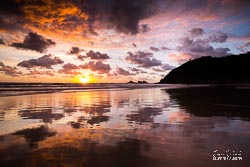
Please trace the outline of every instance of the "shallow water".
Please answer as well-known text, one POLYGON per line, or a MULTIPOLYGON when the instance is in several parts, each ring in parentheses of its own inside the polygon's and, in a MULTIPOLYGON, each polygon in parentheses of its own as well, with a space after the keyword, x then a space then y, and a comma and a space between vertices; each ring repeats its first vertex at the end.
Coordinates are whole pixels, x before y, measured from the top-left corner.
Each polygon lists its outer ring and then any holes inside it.
POLYGON ((223 165, 232 166, 250 166, 250 160, 250 93, 248 88, 240 87, 187 87, 183 88, 175 86, 160 87, 143 89, 127 89, 117 88, 97 90, 92 90, 81 92, 61 92, 38 94, 0 97, 0 166, 111 166, 127 166, 150 166, 155 167, 162 166, 219 166, 223 165), (235 161, 229 160, 212 160, 216 150, 221 153, 230 153, 241 154, 242 160, 235 161))

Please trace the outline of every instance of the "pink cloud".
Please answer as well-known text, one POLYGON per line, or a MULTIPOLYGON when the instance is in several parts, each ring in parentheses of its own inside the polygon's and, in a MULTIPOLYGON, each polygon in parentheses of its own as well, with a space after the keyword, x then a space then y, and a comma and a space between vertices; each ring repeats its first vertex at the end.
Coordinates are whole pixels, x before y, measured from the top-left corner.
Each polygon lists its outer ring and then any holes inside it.
POLYGON ((172 61, 178 62, 179 63, 183 63, 189 60, 190 58, 191 60, 191 56, 187 54, 178 52, 179 53, 172 53, 168 54, 168 58, 172 61))

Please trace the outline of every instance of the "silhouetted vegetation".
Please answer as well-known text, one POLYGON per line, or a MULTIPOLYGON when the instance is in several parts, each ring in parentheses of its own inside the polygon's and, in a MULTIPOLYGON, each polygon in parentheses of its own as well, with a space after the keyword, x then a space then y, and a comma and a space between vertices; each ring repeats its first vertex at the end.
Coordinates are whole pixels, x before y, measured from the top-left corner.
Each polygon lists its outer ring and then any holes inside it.
POLYGON ((126 82, 129 84, 137 84, 135 83, 141 84, 145 84, 149 82, 142 80, 144 81, 138 81, 136 82, 132 81, 126 82))
POLYGON ((218 57, 210 57, 212 56, 202 57, 197 59, 191 60, 174 69, 159 82, 161 83, 169 83, 192 84, 218 84, 222 83, 225 84, 246 83, 250 83, 250 72, 249 74, 250 68, 250 51, 249 53, 238 55, 234 55, 217 58, 218 57))

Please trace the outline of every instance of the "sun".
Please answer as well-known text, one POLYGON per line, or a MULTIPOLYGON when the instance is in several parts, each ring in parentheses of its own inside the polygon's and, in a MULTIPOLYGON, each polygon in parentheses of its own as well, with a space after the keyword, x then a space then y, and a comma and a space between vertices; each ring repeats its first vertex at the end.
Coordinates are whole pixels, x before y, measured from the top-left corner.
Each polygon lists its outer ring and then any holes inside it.
POLYGON ((80 76, 79 79, 80 82, 83 83, 88 83, 90 79, 89 78, 80 76))

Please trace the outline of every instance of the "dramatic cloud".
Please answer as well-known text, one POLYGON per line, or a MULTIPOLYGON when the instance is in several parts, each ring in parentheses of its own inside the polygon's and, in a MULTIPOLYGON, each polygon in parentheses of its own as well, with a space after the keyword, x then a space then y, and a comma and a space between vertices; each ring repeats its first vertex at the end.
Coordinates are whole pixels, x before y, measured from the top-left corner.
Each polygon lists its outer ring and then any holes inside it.
POLYGON ((158 52, 159 50, 160 52, 160 49, 155 47, 150 47, 149 49, 152 51, 158 52))
POLYGON ((23 61, 17 64, 17 66, 25 67, 28 68, 39 67, 43 67, 51 69, 53 65, 63 64, 61 63, 65 62, 60 59, 61 58, 55 57, 53 59, 51 54, 47 55, 45 55, 37 59, 32 59, 23 61))
POLYGON ((18 49, 32 50, 35 51, 42 53, 47 51, 47 48, 56 44, 56 43, 51 40, 52 39, 47 39, 42 36, 37 34, 38 33, 30 32, 25 38, 23 42, 21 43, 12 43, 10 46, 14 47, 18 49))
POLYGON ((139 32, 143 33, 147 32, 151 30, 148 24, 142 24, 144 25, 140 25, 139 30, 139 32))
POLYGON ((71 63, 68 63, 62 66, 64 67, 62 68, 67 69, 78 69, 80 68, 76 65, 71 63))
POLYGON ((116 68, 115 73, 119 75, 126 76, 135 75, 137 74, 131 73, 128 71, 122 68, 116 68))
MULTIPOLYGON (((44 1, 46 0, 33 0, 35 1, 25 0, 19 1, 13 0, 9 0, 1 3, 1 7, 2 17, 13 18, 15 22, 18 20, 22 21, 19 25, 24 27, 25 26, 29 28, 34 28, 33 27, 41 29, 45 29, 51 31, 58 31, 65 32, 80 29, 82 29, 78 26, 87 27, 87 15, 81 9, 81 4, 74 0, 64 1, 50 0, 44 1)), ((11 22, 4 20, 4 27, 11 27, 11 22)), ((85 2, 82 2, 82 6, 83 4, 85 2)))
POLYGON ((83 49, 81 49, 78 47, 72 47, 68 53, 69 54, 73 55, 76 54, 76 55, 83 51, 83 49))
POLYGON ((80 67, 76 65, 71 63, 66 63, 68 64, 63 65, 63 69, 58 70, 58 73, 65 74, 69 74, 73 75, 82 74, 76 70, 81 68, 80 67))
POLYGON ((86 57, 88 57, 92 59, 97 59, 95 60, 104 59, 102 60, 106 59, 110 59, 110 57, 105 53, 95 52, 91 50, 90 51, 86 53, 86 57))
POLYGON ((17 71, 17 68, 15 67, 8 66, 6 65, 2 62, 0 62, 0 72, 3 72, 3 74, 14 77, 20 76, 22 73, 21 71, 17 71))
POLYGON ((175 67, 168 64, 162 64, 161 67, 162 69, 168 71, 168 70, 172 70, 174 67, 175 69, 175 67))
POLYGON ((131 53, 133 52, 128 52, 128 56, 125 59, 130 62, 134 64, 136 64, 140 67, 149 68, 149 67, 158 66, 162 64, 161 61, 154 58, 153 59, 153 54, 149 52, 137 51, 139 52, 131 53))
POLYGON ((110 73, 108 72, 112 69, 111 68, 109 64, 104 64, 103 62, 99 61, 95 62, 91 61, 87 63, 84 63, 86 64, 79 66, 83 69, 88 69, 92 71, 96 71, 100 74, 106 73, 110 73))
MULTIPOLYGON (((181 41, 181 45, 176 49, 179 51, 189 55, 194 58, 197 58, 203 56, 212 56, 219 57, 228 55, 230 50, 229 48, 224 48, 218 47, 220 48, 215 48, 210 44, 213 43, 221 43, 225 42, 227 38, 227 34, 220 32, 214 32, 212 33, 207 33, 204 38, 197 38, 184 37, 181 41)), ((205 33, 204 31, 201 33, 205 33)), ((193 29, 190 31, 191 32, 193 29)), ((198 30, 201 31, 203 30, 198 30)))
POLYGON ((198 36, 204 34, 204 30, 200 28, 194 28, 189 31, 190 33, 193 37, 198 36))
POLYGON ((220 43, 226 42, 227 38, 228 38, 227 34, 224 33, 219 31, 220 32, 217 32, 213 34, 209 37, 209 42, 213 42, 220 43))
MULTIPOLYGON (((175 1, 171 0, 110 0, 69 0, 65 1, 49 0, 33 0, 35 1, 26 0, 18 1, 16 0, 0 1, 0 9, 1 13, 0 18, 0 29, 19 29, 22 27, 34 27, 44 29, 51 31, 57 31, 65 33, 74 30, 80 34, 87 33, 97 35, 96 29, 114 29, 120 32, 128 34, 135 34, 139 32, 146 32, 150 29, 148 24, 140 24, 142 20, 160 13, 173 13, 174 15, 183 16, 199 17, 200 19, 209 20, 216 18, 223 18, 237 14, 245 9, 248 9, 249 4, 250 4, 248 0, 239 0, 235 1, 231 0, 192 0, 188 1, 184 0, 175 1)), ((248 17, 247 13, 244 17, 248 17)))
POLYGON ((4 39, 0 39, 0 45, 5 45, 4 41, 2 40, 4 39))
POLYGON ((90 50, 90 51, 86 53, 86 56, 82 55, 79 55, 77 58, 81 60, 84 60, 85 58, 89 58, 93 60, 103 60, 110 59, 110 57, 105 53, 95 52, 92 50, 90 50))
MULTIPOLYGON (((131 74, 137 74, 136 79, 143 77, 148 77, 152 80, 158 80, 159 76, 156 71, 160 72, 169 71, 172 67, 166 63, 184 62, 191 59, 209 55, 218 57, 230 54, 238 54, 239 51, 245 52, 250 49, 248 43, 250 38, 249 21, 249 12, 250 0, 180 0, 176 1, 172 0, 68 0, 64 1, 56 0, 1 0, 0 5, 0 44, 2 61, 15 63, 28 69, 20 68, 24 77, 27 71, 32 71, 29 75, 47 75, 44 70, 59 72, 58 77, 64 77, 64 74, 76 74, 82 71, 89 71, 80 69, 83 68, 93 70, 97 81, 107 80, 107 78, 97 78, 109 75, 98 75, 97 73, 120 73, 122 77, 131 74), (53 56, 46 57, 47 61, 43 56, 53 52, 54 55, 61 55, 57 63, 53 56), (14 48, 26 50, 28 52, 21 51, 13 52, 14 48), (41 56, 31 57, 39 54, 30 51, 42 52, 41 56), (64 64, 61 63, 64 59, 71 63, 64 64), (83 66, 75 66, 82 61, 83 66), (155 72, 151 76, 150 72, 155 72), (240 51, 236 50, 237 46, 240 51), (110 65, 106 63, 110 61, 110 65), (57 64, 61 65, 53 67, 57 64)), ((125 79, 121 77, 115 77, 114 82, 119 82, 125 79)), ((14 78, 13 81, 19 80, 14 78)), ((47 81, 51 81, 49 77, 47 81)))
MULTIPOLYGON (((146 18, 154 14, 156 10, 155 10, 158 4, 153 0, 128 0, 124 1, 118 0, 102 0, 100 1, 88 1, 88 5, 87 6, 84 10, 89 15, 88 19, 89 23, 93 23, 97 21, 101 22, 106 21, 107 26, 110 26, 109 25, 117 30, 117 31, 129 34, 134 34, 138 33, 141 29, 142 33, 148 31, 148 25, 139 25, 139 21, 142 19, 146 18)), ((89 24, 92 25, 94 24, 89 24)))
POLYGON ((175 67, 168 64, 163 64, 159 67, 161 68, 152 68, 154 71, 159 72, 164 72, 174 69, 175 67))
POLYGON ((170 49, 164 46, 163 47, 162 45, 161 50, 170 50, 170 49))
POLYGON ((0 1, 0 31, 9 31, 7 32, 19 31, 25 29, 24 26, 25 23, 24 14, 21 7, 22 7, 23 3, 12 0, 7 0, 9 1, 0 1))
MULTIPOLYGON (((138 24, 141 20, 149 17, 157 13, 157 9, 159 9, 161 0, 128 0, 124 1, 118 0, 84 0, 80 1, 76 0, 60 1, 46 0, 48 1, 33 1, 25 0, 21 1, 9 0, 10 1, 0 3, 2 15, 15 18, 17 17, 16 21, 20 20, 22 21, 20 25, 28 24, 34 27, 58 31, 69 31, 73 29, 78 29, 84 33, 90 33, 88 34, 99 35, 95 30, 96 26, 102 24, 105 28, 114 29, 120 32, 128 34, 135 34, 139 32, 147 32, 151 28, 146 24, 138 24)), ((6 27, 12 27, 10 22, 5 21, 3 25, 6 27)))
POLYGON ((179 50, 183 52, 188 54, 194 58, 197 58, 203 56, 214 56, 218 57, 227 55, 230 50, 229 48, 216 48, 212 47, 209 43, 204 43, 200 41, 197 41, 185 38, 182 43, 182 45, 178 47, 178 51, 179 50))
POLYGON ((134 72, 136 72, 136 74, 144 73, 148 73, 147 72, 142 70, 143 69, 133 68, 130 67, 129 69, 134 72))

